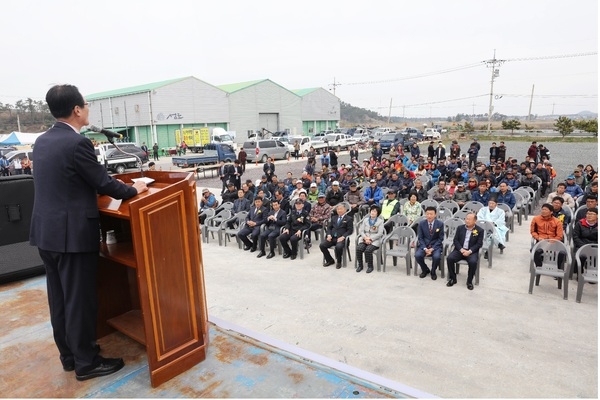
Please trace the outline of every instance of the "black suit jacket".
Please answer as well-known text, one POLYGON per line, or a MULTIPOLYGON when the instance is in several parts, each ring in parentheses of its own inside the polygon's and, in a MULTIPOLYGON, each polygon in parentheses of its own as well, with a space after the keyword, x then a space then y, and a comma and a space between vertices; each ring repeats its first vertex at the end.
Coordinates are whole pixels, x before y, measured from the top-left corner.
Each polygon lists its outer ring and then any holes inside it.
MULTIPOLYGON (((473 254, 477 253, 482 246, 483 242, 484 232, 480 227, 476 225, 473 229, 471 236, 469 240, 467 249, 472 251, 473 254)), ((463 246, 465 239, 467 228, 466 230, 466 225, 460 225, 457 229, 454 238, 453 242, 455 250, 460 250, 463 246)))
POLYGON ((332 236, 333 238, 346 237, 350 236, 353 232, 353 216, 347 215, 349 214, 344 214, 340 223, 338 225, 338 217, 337 213, 331 217, 328 225, 327 234, 332 236))
MULTIPOLYGON (((276 218, 276 220, 272 221, 267 220, 266 222, 267 226, 267 229, 274 230, 278 230, 282 227, 286 225, 287 221, 287 216, 286 212, 280 209, 276 218)), ((271 210, 267 216, 271 216, 275 214, 275 210, 271 210)))
POLYGON ((99 212, 97 204, 97 194, 105 194, 118 199, 127 199, 136 195, 137 191, 133 187, 123 184, 109 176, 104 166, 98 163, 93 145, 89 139, 77 133, 68 125, 58 121, 52 128, 38 138, 33 151, 35 196, 30 233, 30 244, 44 250, 64 253, 87 252, 99 252, 99 212))
POLYGON ((257 210, 256 206, 252 205, 246 217, 246 221, 252 221, 256 223, 256 226, 259 226, 265 223, 268 212, 264 207, 259 207, 261 208, 257 210))

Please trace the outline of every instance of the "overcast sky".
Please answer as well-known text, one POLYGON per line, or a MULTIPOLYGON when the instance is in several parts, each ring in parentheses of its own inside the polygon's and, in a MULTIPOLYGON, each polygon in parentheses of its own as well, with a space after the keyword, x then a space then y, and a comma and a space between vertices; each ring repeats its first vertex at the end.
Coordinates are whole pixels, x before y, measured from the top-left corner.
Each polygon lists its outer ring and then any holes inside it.
POLYGON ((497 59, 504 60, 494 84, 494 112, 510 115, 527 115, 533 85, 535 85, 532 114, 567 114, 587 110, 597 112, 598 72, 598 55, 536 60, 514 60, 589 53, 598 51, 598 0, 528 0, 506 1, 499 0, 325 1, 197 1, 171 0, 33 1, 21 0, 3 4, 0 32, 3 59, 0 76, 0 102, 11 103, 24 98, 42 99, 54 83, 76 84, 84 95, 185 76, 193 76, 214 85, 262 79, 269 79, 288 89, 319 87, 331 89, 334 79, 339 83, 334 92, 343 102, 377 111, 386 116, 392 101, 392 115, 412 117, 446 116, 460 113, 488 113, 491 71, 482 60, 492 60, 495 48, 497 59))

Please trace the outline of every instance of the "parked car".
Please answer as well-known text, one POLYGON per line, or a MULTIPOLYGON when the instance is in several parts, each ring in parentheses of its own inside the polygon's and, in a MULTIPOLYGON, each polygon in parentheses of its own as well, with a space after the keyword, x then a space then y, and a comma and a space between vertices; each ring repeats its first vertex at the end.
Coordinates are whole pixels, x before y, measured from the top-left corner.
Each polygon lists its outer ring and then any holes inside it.
POLYGON ((300 154, 305 156, 306 157, 307 156, 311 146, 312 146, 312 141, 310 137, 306 136, 291 136, 293 137, 289 137, 289 141, 292 147, 293 152, 294 144, 297 140, 300 146, 300 154))
POLYGON ((441 135, 440 132, 433 128, 426 128, 424 132, 423 131, 423 136, 425 140, 437 140, 441 139, 441 135))
POLYGON ((286 143, 276 139, 265 139, 263 140, 252 140, 244 142, 243 147, 247 155, 247 160, 250 161, 260 160, 262 162, 266 162, 269 156, 275 159, 288 159, 291 153, 286 143), (258 148, 258 155, 256 151, 258 148))
POLYGON ((8 153, 12 151, 16 151, 17 149, 16 147, 8 146, 4 146, 0 147, 0 156, 6 155, 8 153))
POLYGON ((397 131, 393 131, 384 134, 380 137, 379 142, 382 151, 385 153, 389 152, 392 146, 395 148, 399 145, 403 145, 406 138, 405 134, 401 132, 397 131))
POLYGON ((149 159, 147 153, 139 147, 134 145, 121 145, 120 143, 119 148, 126 153, 132 154, 135 156, 124 154, 115 148, 110 148, 105 149, 101 147, 96 147, 95 150, 100 163, 103 163, 109 171, 120 174, 124 173, 126 168, 139 168, 138 162, 139 164, 138 157, 142 162, 142 164, 146 163, 149 159))
POLYGON ((352 137, 356 140, 357 143, 365 143, 369 142, 372 139, 368 132, 363 132, 365 133, 356 134, 352 137))

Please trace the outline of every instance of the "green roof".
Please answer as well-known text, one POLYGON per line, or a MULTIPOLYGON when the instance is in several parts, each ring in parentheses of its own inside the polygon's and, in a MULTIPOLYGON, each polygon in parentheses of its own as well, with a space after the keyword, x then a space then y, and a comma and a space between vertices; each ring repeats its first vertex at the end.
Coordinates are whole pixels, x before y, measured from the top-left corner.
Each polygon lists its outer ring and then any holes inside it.
POLYGON ((158 88, 164 86, 181 81, 192 77, 184 77, 180 78, 157 82, 151 83, 119 89, 104 92, 96 93, 85 96, 86 100, 95 100, 112 97, 123 96, 137 93, 141 93, 150 91, 158 88))
POLYGON ((257 80, 244 82, 234 83, 229 84, 219 85, 217 87, 222 90, 229 93, 232 93, 237 91, 257 84, 267 80, 268 79, 260 79, 262 80, 257 80))
POLYGON ((318 88, 310 88, 300 89, 290 90, 294 93, 301 97, 306 95, 316 90, 321 89, 317 87, 318 88))

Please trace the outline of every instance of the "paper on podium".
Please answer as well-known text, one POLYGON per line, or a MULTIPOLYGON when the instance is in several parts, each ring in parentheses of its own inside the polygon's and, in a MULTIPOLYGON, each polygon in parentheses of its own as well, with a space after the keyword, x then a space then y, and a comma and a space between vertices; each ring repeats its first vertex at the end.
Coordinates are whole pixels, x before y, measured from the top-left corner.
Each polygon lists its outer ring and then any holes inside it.
POLYGON ((122 202, 122 200, 120 199, 115 199, 109 196, 105 196, 107 197, 111 200, 110 201, 106 206, 105 208, 109 210, 118 210, 122 202))

